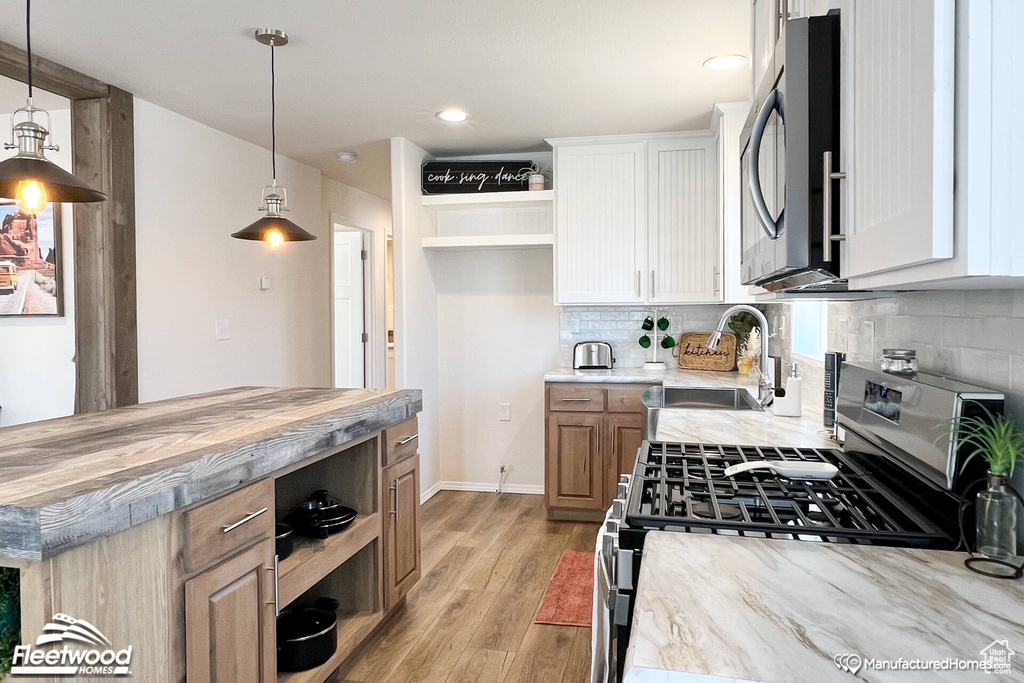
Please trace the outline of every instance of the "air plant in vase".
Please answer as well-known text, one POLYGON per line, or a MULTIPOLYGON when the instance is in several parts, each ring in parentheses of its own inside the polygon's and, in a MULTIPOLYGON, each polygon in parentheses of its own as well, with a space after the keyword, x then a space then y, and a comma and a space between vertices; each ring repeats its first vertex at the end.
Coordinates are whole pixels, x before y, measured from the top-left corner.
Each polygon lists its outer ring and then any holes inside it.
POLYGON ((1005 561, 1016 554, 1016 511, 1018 494, 1009 487, 1006 480, 1013 475, 1016 464, 1024 450, 1024 434, 1013 419, 1004 415, 995 415, 983 405, 978 404, 984 414, 977 416, 962 416, 954 421, 953 430, 961 445, 970 450, 963 464, 964 468, 977 457, 983 457, 988 464, 987 488, 978 493, 976 503, 976 544, 978 552, 987 557, 1005 561))
POLYGON ((544 190, 546 181, 551 179, 551 173, 550 169, 542 168, 535 162, 530 165, 521 169, 519 173, 528 175, 528 190, 533 191, 544 190))

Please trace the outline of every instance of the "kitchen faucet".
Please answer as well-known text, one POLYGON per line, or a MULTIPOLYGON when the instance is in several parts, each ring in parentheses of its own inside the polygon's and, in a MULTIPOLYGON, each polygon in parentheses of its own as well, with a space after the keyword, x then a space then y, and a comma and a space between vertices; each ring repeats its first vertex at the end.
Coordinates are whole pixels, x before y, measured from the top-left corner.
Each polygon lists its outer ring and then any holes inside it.
POLYGON ((762 350, 760 357, 760 367, 754 366, 759 375, 759 392, 758 399, 762 408, 766 408, 773 402, 776 389, 764 368, 768 361, 769 355, 769 326, 765 315, 758 309, 749 305, 740 304, 730 307, 722 316, 715 331, 711 335, 706 345, 709 350, 713 351, 717 349, 722 334, 728 322, 734 314, 743 311, 753 314, 757 319, 760 325, 762 350))

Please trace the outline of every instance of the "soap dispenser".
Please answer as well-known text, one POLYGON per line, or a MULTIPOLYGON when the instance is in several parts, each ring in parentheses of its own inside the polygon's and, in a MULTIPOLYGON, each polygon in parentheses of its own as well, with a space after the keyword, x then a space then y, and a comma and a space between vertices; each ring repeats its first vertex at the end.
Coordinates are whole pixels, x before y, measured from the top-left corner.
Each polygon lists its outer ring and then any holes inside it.
POLYGON ((791 366, 791 373, 787 379, 785 387, 785 395, 780 397, 776 397, 774 401, 774 414, 778 416, 796 417, 800 417, 802 413, 802 379, 799 374, 798 363, 786 364, 791 366))

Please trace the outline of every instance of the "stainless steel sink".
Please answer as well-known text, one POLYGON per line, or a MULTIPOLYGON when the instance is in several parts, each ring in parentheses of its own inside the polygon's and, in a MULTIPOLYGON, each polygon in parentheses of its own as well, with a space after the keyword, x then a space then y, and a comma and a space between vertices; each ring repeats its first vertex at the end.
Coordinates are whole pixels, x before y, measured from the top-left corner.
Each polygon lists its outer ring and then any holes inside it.
POLYGON ((740 411, 764 412, 757 400, 744 388, 703 388, 654 386, 642 393, 642 401, 647 413, 647 428, 648 438, 655 438, 660 411, 676 409, 687 410, 740 411))

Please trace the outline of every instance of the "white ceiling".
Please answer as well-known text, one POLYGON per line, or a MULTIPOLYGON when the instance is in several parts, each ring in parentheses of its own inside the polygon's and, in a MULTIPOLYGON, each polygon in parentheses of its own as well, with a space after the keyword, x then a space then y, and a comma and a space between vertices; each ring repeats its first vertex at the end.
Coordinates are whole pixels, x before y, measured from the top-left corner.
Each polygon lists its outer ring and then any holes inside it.
MULTIPOLYGON (((278 151, 320 168, 326 175, 386 198, 390 195, 389 137, 405 136, 435 154, 468 154, 533 150, 543 147, 544 137, 706 129, 713 103, 745 99, 749 69, 718 73, 700 66, 710 55, 748 52, 749 0, 303 0, 88 0, 47 0, 33 5, 33 48, 38 54, 120 87, 137 96, 254 143, 269 147, 269 49, 255 42, 251 33, 259 26, 289 31, 293 42, 278 52, 278 151), (461 107, 472 115, 465 124, 444 124, 433 115, 446 107, 461 107), (334 157, 339 150, 353 150, 361 154, 358 164, 343 164, 334 157)), ((24 0, 0 0, 0 40, 24 47, 24 0)))

